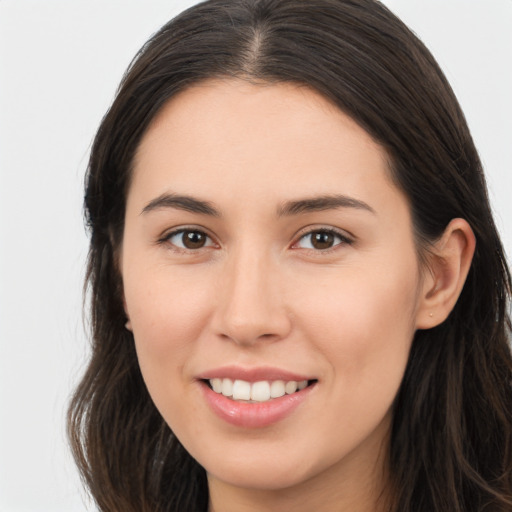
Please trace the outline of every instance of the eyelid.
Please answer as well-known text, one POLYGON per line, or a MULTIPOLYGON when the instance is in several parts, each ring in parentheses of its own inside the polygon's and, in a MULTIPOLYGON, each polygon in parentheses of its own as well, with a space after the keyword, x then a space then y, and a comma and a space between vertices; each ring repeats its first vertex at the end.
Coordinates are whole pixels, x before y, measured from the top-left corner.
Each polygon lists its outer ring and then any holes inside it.
POLYGON ((294 249, 301 249, 312 252, 319 253, 327 253, 336 250, 339 246, 352 245, 355 241, 355 237, 343 230, 331 226, 319 225, 317 226, 309 226, 301 230, 296 236, 291 248, 294 249), (314 233, 329 233, 339 238, 340 242, 327 249, 302 248, 298 247, 299 242, 305 237, 314 233))
MULTIPOLYGON (((300 230, 298 234, 294 237, 294 241, 291 246, 292 249, 301 249, 312 252, 319 253, 327 253, 336 249, 340 246, 347 245, 352 245, 355 241, 355 237, 351 234, 343 230, 332 226, 318 225, 313 226, 308 226, 300 230), (340 239, 340 242, 327 249, 319 249, 301 248, 297 246, 303 238, 314 233, 320 233, 332 234, 340 239)), ((176 226, 168 230, 158 237, 156 243, 162 245, 166 244, 172 247, 173 250, 179 252, 199 252, 201 250, 219 246, 213 235, 209 233, 209 230, 201 226, 193 225, 176 226), (171 238, 187 231, 203 233, 209 239, 211 243, 202 247, 195 249, 180 247, 170 241, 171 238)))
POLYGON ((157 239, 157 243, 162 245, 167 244, 175 251, 188 253, 193 252, 198 252, 204 249, 208 249, 212 247, 218 247, 218 244, 208 230, 200 226, 188 225, 183 226, 179 226, 166 231, 157 239), (195 249, 191 249, 178 246, 170 241, 171 238, 187 231, 192 232, 198 232, 204 235, 209 239, 211 243, 202 247, 195 249))

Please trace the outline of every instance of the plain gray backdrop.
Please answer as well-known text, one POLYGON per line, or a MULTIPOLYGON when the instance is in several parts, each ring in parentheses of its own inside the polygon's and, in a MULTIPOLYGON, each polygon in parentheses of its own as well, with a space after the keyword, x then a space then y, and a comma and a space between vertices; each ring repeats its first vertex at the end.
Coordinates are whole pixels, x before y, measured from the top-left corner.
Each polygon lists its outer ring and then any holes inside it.
MULTIPOLYGON (((89 509, 67 449, 64 427, 65 407, 88 353, 82 317, 82 285, 87 246, 81 211, 83 178, 90 144, 98 125, 111 100, 123 72, 137 50, 154 31, 194 0, 0 0, 0 512, 82 512, 89 509)), ((386 0, 387 4, 421 37, 439 61, 461 102, 487 172, 492 203, 508 254, 512 254, 512 170, 512 0, 386 0)))

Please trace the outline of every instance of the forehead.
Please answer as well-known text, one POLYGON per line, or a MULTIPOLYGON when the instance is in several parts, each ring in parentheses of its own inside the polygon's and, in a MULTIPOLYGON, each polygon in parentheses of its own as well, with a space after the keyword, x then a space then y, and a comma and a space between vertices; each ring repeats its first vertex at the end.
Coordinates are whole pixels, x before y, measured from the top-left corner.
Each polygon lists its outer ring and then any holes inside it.
MULTIPOLYGON (((254 83, 236 79, 209 79, 187 88, 171 98, 157 114, 148 127, 138 148, 136 162, 144 154, 146 147, 157 139, 166 131, 170 134, 172 128, 179 129, 183 138, 191 135, 203 137, 203 143, 213 136, 224 136, 239 141, 243 137, 247 142, 251 134, 257 140, 263 141, 277 134, 277 130, 282 129, 282 141, 292 137, 302 136, 313 142, 316 138, 315 129, 332 128, 341 124, 354 131, 361 138, 360 142, 383 151, 367 132, 328 99, 309 87, 295 83, 254 83), (274 132, 267 131, 272 124, 274 132), (246 131, 240 132, 240 127, 245 127, 246 131), (221 118, 223 123, 217 124, 221 118)), ((331 137, 326 138, 326 131, 321 134, 326 142, 338 142, 335 128, 331 137)))
POLYGON ((362 193, 361 184, 366 180, 366 188, 380 194, 384 188, 395 189, 389 177, 387 153, 358 124, 318 93, 306 87, 295 84, 253 84, 237 80, 210 80, 191 87, 172 98, 161 110, 150 125, 139 146, 134 163, 132 191, 147 197, 163 194, 167 188, 183 193, 204 196, 231 194, 233 190, 256 197, 264 196, 268 201, 292 199, 297 195, 328 194, 338 192, 356 195, 362 193))

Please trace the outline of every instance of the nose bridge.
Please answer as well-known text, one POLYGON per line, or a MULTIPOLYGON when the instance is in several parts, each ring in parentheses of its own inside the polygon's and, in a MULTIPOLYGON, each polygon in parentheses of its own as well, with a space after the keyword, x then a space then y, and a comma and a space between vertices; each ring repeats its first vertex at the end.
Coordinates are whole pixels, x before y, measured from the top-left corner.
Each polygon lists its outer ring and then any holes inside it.
POLYGON ((220 335, 227 337, 240 344, 251 344, 264 338, 269 339, 278 339, 285 336, 290 327, 283 302, 283 296, 280 292, 281 287, 278 264, 269 252, 264 250, 256 250, 249 244, 241 244, 226 259, 221 286, 217 311, 217 330, 220 335))

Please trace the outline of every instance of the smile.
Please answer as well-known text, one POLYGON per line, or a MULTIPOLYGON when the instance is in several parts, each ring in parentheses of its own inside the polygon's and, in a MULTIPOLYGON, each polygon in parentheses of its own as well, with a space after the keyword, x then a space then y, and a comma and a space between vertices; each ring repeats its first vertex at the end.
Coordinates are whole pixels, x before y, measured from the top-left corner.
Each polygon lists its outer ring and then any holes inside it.
POLYGON ((215 393, 220 394, 235 401, 243 401, 247 403, 257 403, 266 402, 286 395, 290 395, 306 388, 308 385, 308 380, 297 381, 289 380, 291 381, 278 380, 270 381, 264 380, 252 383, 244 380, 233 380, 229 378, 213 378, 208 380, 210 387, 215 393))

